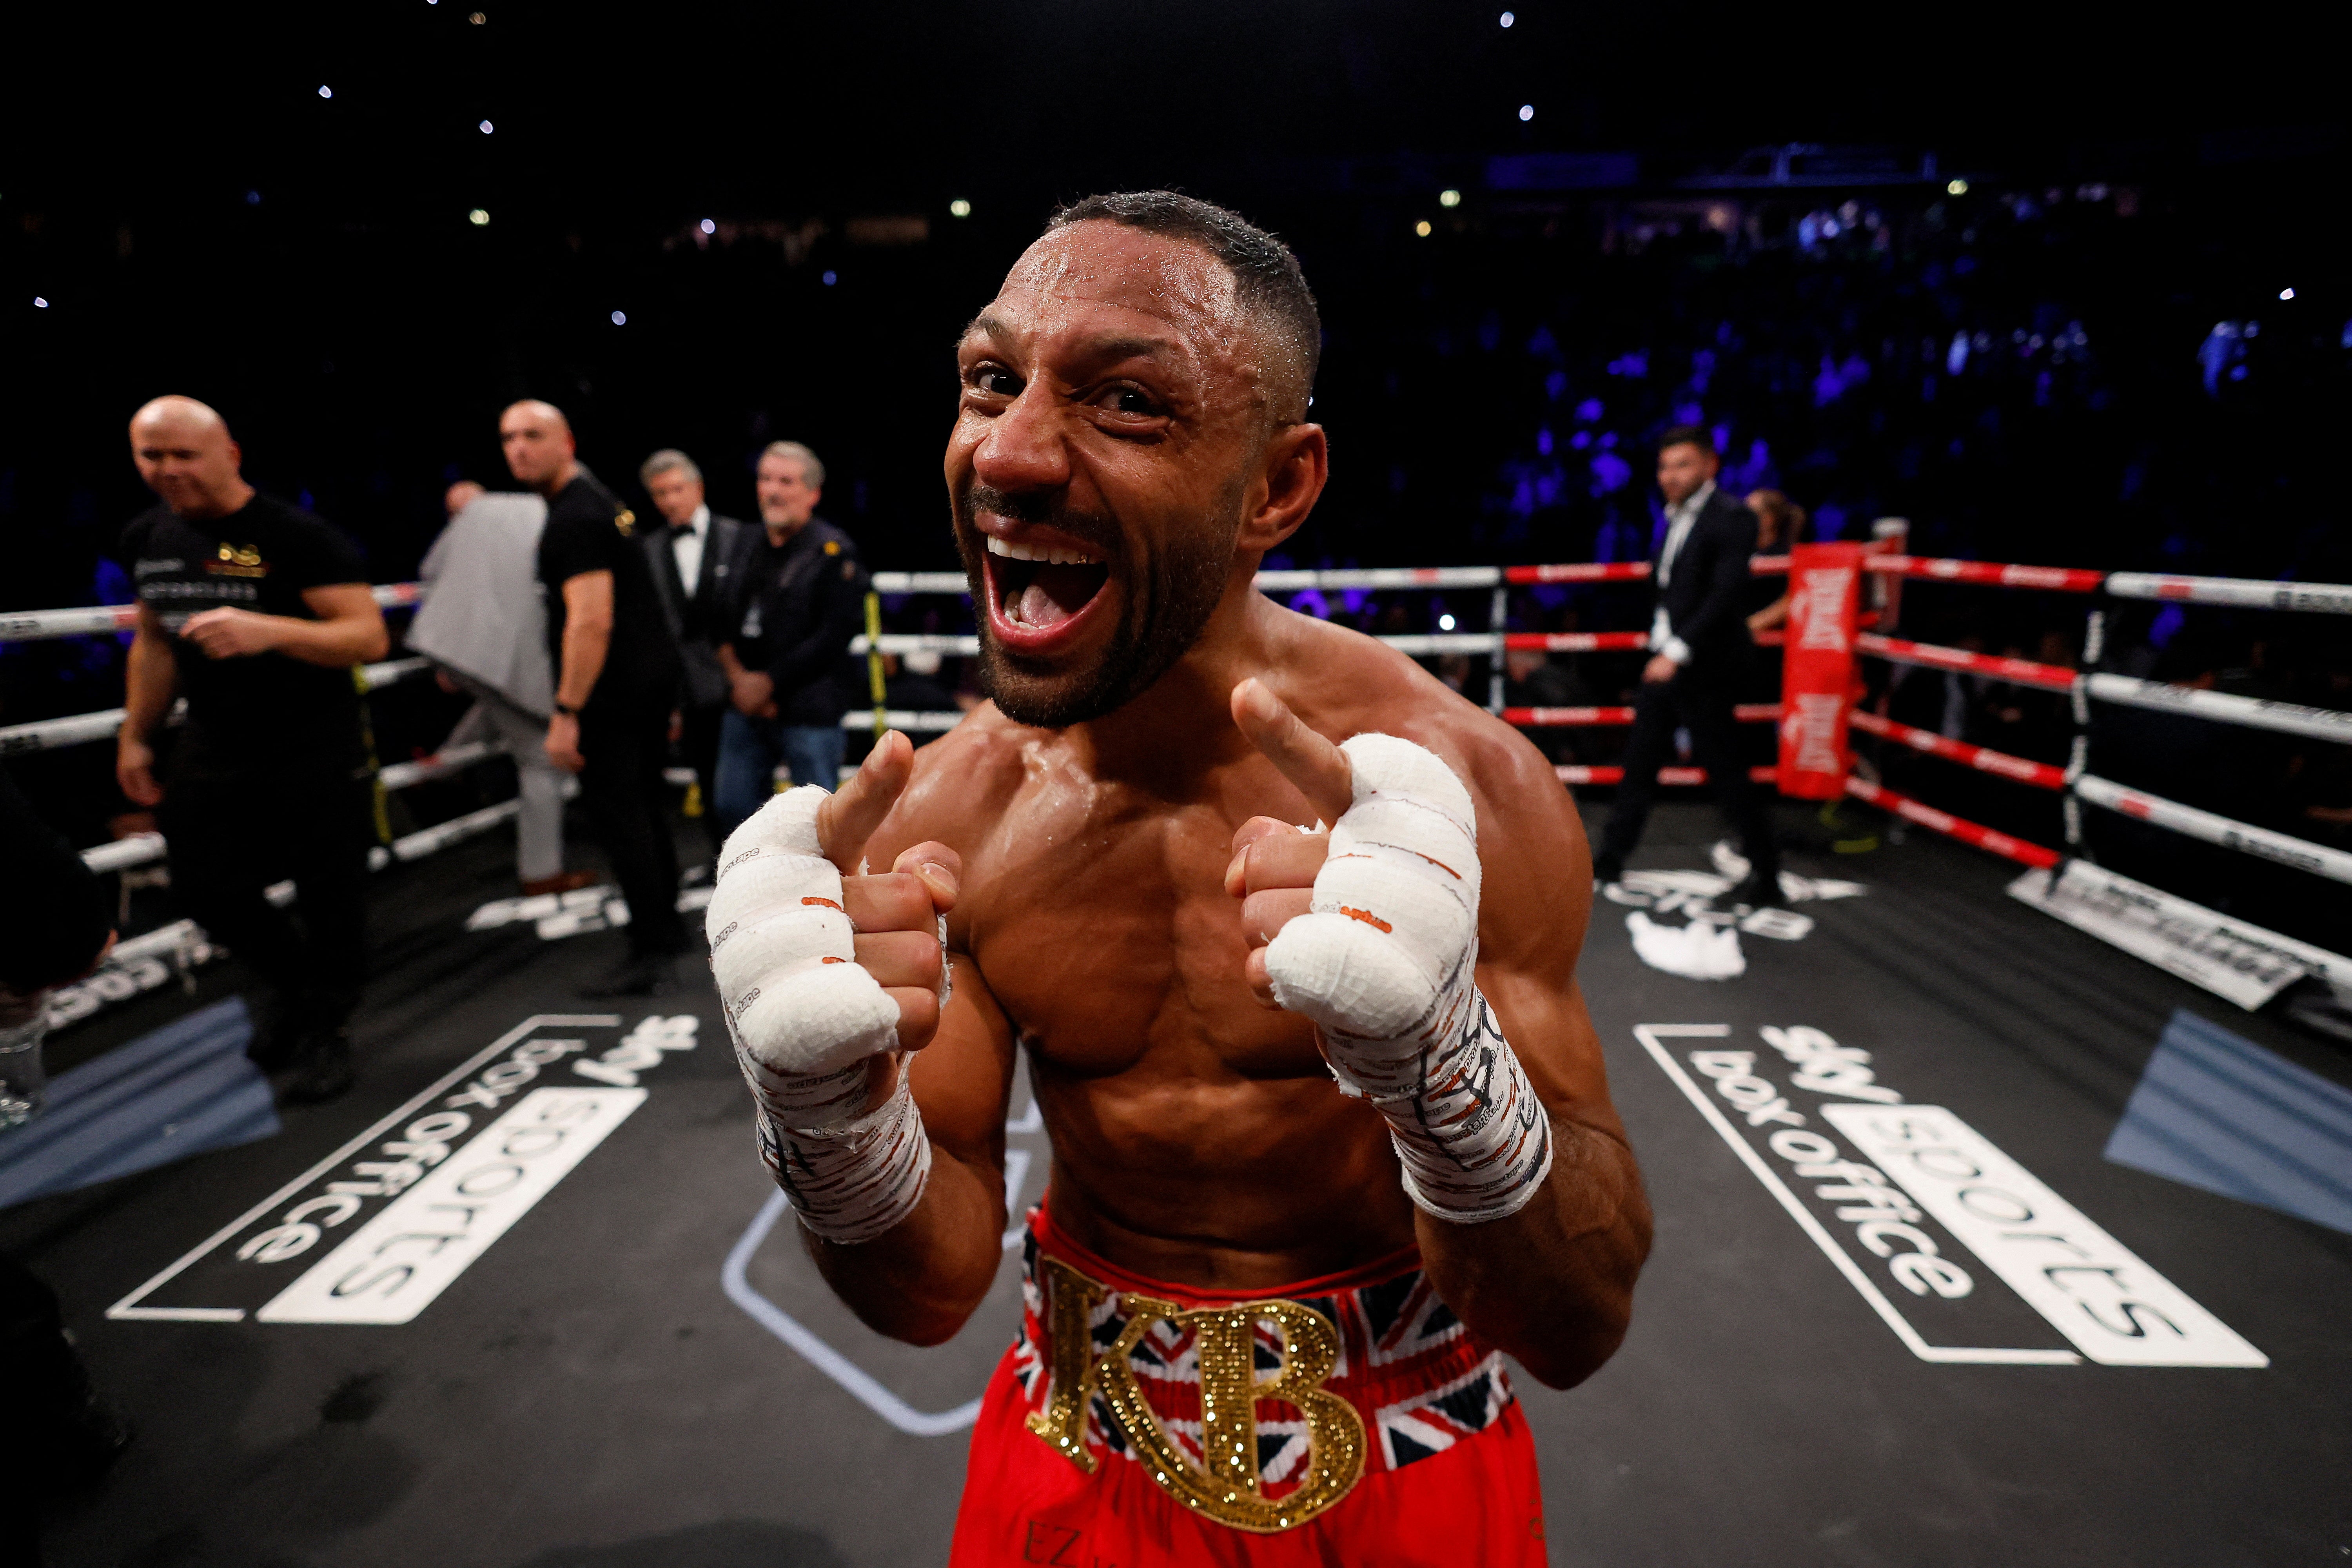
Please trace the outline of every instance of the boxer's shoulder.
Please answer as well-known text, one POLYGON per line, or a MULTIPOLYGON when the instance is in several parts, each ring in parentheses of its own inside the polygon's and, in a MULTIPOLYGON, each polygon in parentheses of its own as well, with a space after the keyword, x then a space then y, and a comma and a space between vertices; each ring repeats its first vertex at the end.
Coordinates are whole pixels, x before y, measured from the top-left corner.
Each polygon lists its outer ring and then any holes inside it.
POLYGON ((1396 735, 1425 747, 1446 761, 1486 810, 1510 819, 1526 815, 1550 821, 1573 813, 1553 767, 1523 734, 1397 649, 1349 628, 1298 616, 1292 668, 1303 673, 1276 682, 1278 694, 1312 727, 1337 742, 1368 731, 1396 735))
POLYGON ((999 820, 1032 770, 1031 755, 1040 733, 1005 719, 992 703, 983 703, 945 735, 916 751, 911 780, 877 841, 877 850, 886 839, 894 850, 928 838, 940 839, 969 854, 974 840, 999 820))

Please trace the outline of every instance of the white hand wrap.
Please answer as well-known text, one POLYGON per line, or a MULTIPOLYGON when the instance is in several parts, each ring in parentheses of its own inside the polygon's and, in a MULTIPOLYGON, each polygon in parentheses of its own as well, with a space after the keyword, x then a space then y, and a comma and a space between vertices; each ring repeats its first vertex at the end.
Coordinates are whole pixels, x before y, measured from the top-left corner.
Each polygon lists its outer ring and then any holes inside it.
POLYGON ((1352 769, 1354 803, 1331 830, 1328 856, 1314 884, 1310 912, 1289 921, 1267 948, 1266 962, 1276 1001, 1320 1025, 1330 1067, 1344 1093, 1370 1099, 1390 1122, 1406 1190, 1416 1205, 1437 1217, 1471 1224, 1507 1216, 1530 1200, 1549 1171, 1552 1153, 1549 1117, 1475 983, 1480 883, 1474 805, 1465 786, 1438 756, 1402 738, 1367 732, 1342 745, 1352 769))
POLYGON ((930 1145, 903 1069, 888 1100, 874 1111, 840 1127, 813 1132, 780 1125, 773 1115, 763 1110, 758 1121, 761 1156, 808 1231, 840 1245, 866 1242, 888 1231, 910 1214, 921 1197, 930 1169, 930 1145))
POLYGON ((862 1117, 870 1057, 896 1048, 899 1007, 855 958, 855 928, 843 905, 843 880, 837 868, 820 853, 815 815, 829 791, 806 785, 772 798, 727 840, 706 921, 713 971, 740 1067, 759 1107, 761 1153, 809 1230, 837 1242, 871 1239, 905 1217, 919 1198, 929 1167, 929 1144, 903 1072, 888 1102, 862 1117))

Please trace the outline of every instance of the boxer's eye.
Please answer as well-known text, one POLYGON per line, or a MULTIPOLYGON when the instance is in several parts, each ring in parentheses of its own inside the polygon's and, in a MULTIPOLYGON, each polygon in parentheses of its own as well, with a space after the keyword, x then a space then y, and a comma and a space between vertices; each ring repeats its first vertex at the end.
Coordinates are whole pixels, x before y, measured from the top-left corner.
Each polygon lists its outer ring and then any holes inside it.
POLYGON ((1001 364, 984 363, 974 367, 966 373, 966 384, 971 390, 985 395, 1010 398, 1018 396, 1024 385, 1020 378, 1001 364))
POLYGON ((1166 412, 1157 400, 1143 389, 1131 384, 1119 384, 1106 388, 1094 399, 1097 407, 1127 418, 1155 418, 1166 412))

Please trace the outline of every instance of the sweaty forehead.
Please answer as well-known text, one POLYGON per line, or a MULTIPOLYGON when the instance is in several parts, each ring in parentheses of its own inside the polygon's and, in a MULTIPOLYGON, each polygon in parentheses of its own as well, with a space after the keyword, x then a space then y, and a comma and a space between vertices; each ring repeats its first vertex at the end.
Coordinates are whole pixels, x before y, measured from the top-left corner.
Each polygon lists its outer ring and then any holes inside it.
POLYGON ((1232 274, 1217 258, 1200 246, 1111 223, 1094 220, 1044 235, 1017 261, 982 318, 1011 329, 1042 350, 1082 347, 1090 340, 1160 340, 1203 369, 1247 369, 1255 359, 1253 322, 1237 300, 1232 274))

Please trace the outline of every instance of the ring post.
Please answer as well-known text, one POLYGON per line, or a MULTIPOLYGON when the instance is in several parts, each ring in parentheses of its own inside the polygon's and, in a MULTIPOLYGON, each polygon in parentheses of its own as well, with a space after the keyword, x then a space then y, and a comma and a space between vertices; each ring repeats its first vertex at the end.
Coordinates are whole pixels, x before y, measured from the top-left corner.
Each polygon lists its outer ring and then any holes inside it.
POLYGON ((866 655, 870 697, 873 706, 873 737, 877 743, 887 731, 887 689, 881 648, 880 597, 878 593, 870 589, 864 600, 867 649, 866 655))
POLYGON ((1781 795, 1799 799, 1833 800, 1843 796, 1851 765, 1848 708, 1853 684, 1861 565, 1865 548, 1860 542, 1793 545, 1790 558, 1789 617, 1783 652, 1782 714, 1779 731, 1778 785, 1781 795))

